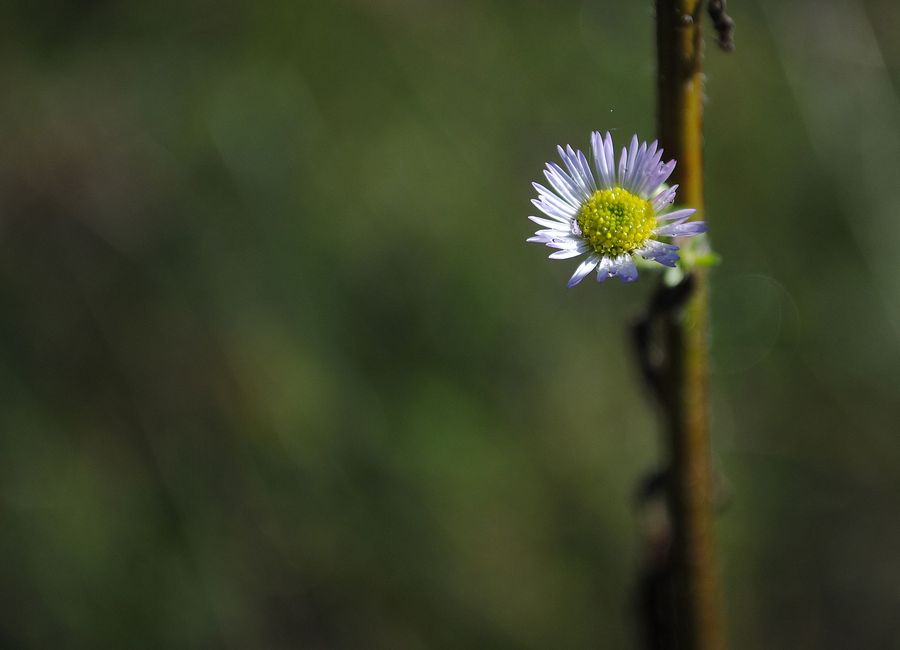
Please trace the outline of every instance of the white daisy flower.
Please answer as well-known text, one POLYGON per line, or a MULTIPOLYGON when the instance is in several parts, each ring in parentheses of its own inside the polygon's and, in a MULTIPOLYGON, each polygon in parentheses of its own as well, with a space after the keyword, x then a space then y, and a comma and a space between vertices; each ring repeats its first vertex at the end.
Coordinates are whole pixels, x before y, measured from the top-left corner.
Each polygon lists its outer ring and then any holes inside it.
POLYGON ((608 131, 605 138, 598 132, 593 132, 591 138, 592 167, 582 151, 557 147, 566 169, 548 162, 544 174, 552 189, 534 182, 539 197, 531 201, 545 216, 528 218, 542 227, 527 242, 541 243, 558 250, 548 256, 552 259, 567 259, 587 254, 567 284, 571 288, 596 269, 598 282, 602 282, 608 277, 616 277, 625 282, 635 281, 639 275, 633 257, 637 255, 673 268, 679 259, 677 245, 662 242, 657 238, 693 236, 706 231, 705 222, 687 220, 697 210, 688 208, 667 212, 675 199, 677 185, 668 188, 664 184, 675 167, 675 161, 661 162, 663 152, 654 140, 649 146, 633 136, 629 149, 623 148, 616 168, 612 138, 608 131))

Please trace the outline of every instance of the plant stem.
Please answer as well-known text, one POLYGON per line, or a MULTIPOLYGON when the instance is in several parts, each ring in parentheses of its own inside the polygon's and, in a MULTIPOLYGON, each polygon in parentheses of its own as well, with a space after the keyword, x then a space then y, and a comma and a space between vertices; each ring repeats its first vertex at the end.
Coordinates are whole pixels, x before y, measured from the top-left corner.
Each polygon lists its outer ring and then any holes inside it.
MULTIPOLYGON (((666 334, 670 376, 666 382, 665 404, 670 434, 670 502, 673 530, 674 602, 678 650, 724 650, 725 640, 721 616, 715 552, 709 422, 708 368, 709 346, 708 282, 705 268, 693 269, 694 286, 683 312, 667 319, 666 334)), ((669 155, 678 161, 672 181, 679 184, 679 197, 684 204, 697 209, 697 217, 703 218, 703 166, 702 162, 703 116, 703 47, 701 29, 703 2, 699 0, 657 0, 658 116, 659 141, 669 155)))

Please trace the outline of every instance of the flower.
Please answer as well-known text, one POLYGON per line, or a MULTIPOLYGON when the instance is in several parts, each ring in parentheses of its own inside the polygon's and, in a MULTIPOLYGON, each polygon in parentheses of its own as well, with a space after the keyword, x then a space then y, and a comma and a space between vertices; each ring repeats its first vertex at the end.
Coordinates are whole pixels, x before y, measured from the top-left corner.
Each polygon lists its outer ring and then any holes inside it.
POLYGON ((678 185, 664 186, 676 164, 674 160, 661 164, 662 152, 655 141, 648 146, 633 136, 629 148, 623 148, 616 170, 612 137, 607 131, 605 138, 598 132, 593 132, 591 138, 592 168, 583 151, 557 147, 566 170, 553 162, 547 163, 544 174, 553 190, 534 182, 539 197, 531 201, 546 217, 529 216, 530 220, 542 226, 527 242, 541 243, 557 250, 548 256, 552 259, 569 259, 588 253, 568 282, 570 288, 596 269, 598 283, 617 276, 623 282, 634 282, 638 276, 634 255, 674 268, 679 258, 677 245, 663 242, 657 238, 693 236, 705 232, 707 226, 701 221, 687 221, 696 209, 668 211, 675 198, 678 185))

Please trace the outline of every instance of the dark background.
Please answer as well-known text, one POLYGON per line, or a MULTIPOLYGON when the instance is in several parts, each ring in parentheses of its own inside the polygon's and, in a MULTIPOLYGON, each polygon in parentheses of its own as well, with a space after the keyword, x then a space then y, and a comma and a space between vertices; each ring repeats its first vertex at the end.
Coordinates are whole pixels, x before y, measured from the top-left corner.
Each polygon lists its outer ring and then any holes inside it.
MULTIPOLYGON (((559 142, 586 148, 592 129, 654 137, 654 30, 649 2, 354 0, 340 2, 38 1, 3 3, 0 19, 0 642, 3 648, 626 648, 634 642, 631 603, 640 556, 639 520, 631 507, 635 483, 658 459, 658 427, 632 363, 624 327, 643 305, 654 281, 564 289, 575 263, 546 261, 543 249, 528 244, 531 186, 559 142)), ((900 596, 900 262, 900 3, 732 0, 738 50, 729 56, 708 47, 706 156, 710 237, 725 261, 713 275, 714 443, 731 502, 718 525, 724 596, 733 648, 898 648, 900 596)))

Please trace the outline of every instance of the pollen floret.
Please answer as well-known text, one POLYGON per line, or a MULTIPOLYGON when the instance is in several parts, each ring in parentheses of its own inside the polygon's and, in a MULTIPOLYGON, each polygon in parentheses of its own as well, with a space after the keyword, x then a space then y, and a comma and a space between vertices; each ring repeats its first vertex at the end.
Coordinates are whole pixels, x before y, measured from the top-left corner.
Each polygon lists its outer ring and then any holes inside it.
POLYGON ((679 258, 677 245, 658 241, 660 237, 687 237, 705 232, 707 226, 702 221, 687 221, 696 210, 688 208, 669 212, 678 186, 667 187, 663 185, 676 165, 674 160, 662 164, 662 151, 654 140, 649 146, 633 136, 629 148, 623 148, 616 166, 614 158, 612 136, 594 132, 591 138, 593 170, 584 153, 569 146, 557 149, 566 169, 548 162, 544 174, 552 189, 534 182, 539 197, 531 202, 546 216, 528 218, 543 227, 526 241, 544 244, 556 250, 549 257, 553 259, 569 259, 588 253, 569 281, 569 287, 574 286, 595 269, 599 283, 610 277, 618 277, 627 283, 638 278, 634 255, 668 266, 675 266, 679 258))
POLYGON ((582 232, 583 236, 597 253, 613 257, 634 251, 649 237, 656 223, 651 203, 621 188, 617 187, 612 189, 597 190, 583 203, 576 216, 576 221, 582 232))

